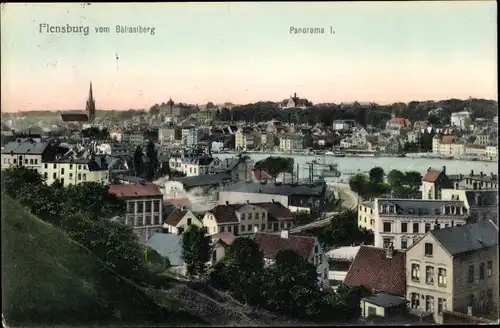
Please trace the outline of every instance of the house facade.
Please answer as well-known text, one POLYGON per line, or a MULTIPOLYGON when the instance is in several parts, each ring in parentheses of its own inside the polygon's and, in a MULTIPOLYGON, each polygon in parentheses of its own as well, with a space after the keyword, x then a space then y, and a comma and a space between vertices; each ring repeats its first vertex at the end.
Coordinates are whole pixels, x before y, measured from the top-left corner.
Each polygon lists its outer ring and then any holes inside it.
POLYGON ((374 234, 374 243, 375 247, 386 248, 392 245, 396 249, 406 249, 421 238, 429 231, 444 228, 467 224, 468 212, 463 201, 429 200, 397 199, 375 199, 374 212, 375 225, 374 234))
POLYGON ((285 207, 279 203, 248 203, 244 204, 232 204, 218 205, 206 213, 202 219, 202 223, 209 235, 225 232, 230 232, 235 235, 246 235, 261 231, 268 232, 275 232, 281 229, 285 229, 293 227, 293 214, 285 207))
POLYGON ((74 185, 86 182, 93 182, 101 184, 109 184, 110 174, 105 161, 103 157, 103 162, 100 163, 94 160, 70 160, 52 161, 44 162, 41 166, 40 172, 46 180, 46 184, 50 185, 58 180, 65 186, 74 185))
POLYGON ((179 234, 187 230, 187 228, 193 225, 197 226, 201 228, 204 226, 200 221, 190 210, 185 210, 177 208, 164 214, 165 220, 163 221, 162 230, 164 233, 168 233, 179 234))
POLYGON ((478 223, 432 231, 428 232, 424 237, 407 250, 406 256, 407 274, 407 298, 410 302, 410 306, 433 315, 435 322, 443 323, 443 311, 454 311, 472 315, 489 316, 498 312, 499 275, 498 268, 498 226, 488 221, 483 221, 478 223))
POLYGON ((370 201, 366 201, 359 204, 358 209, 358 227, 373 231, 375 227, 374 210, 374 202, 370 201))
POLYGON ((320 244, 316 237, 290 235, 288 230, 282 230, 280 234, 258 232, 253 235, 253 240, 258 246, 263 255, 265 265, 275 265, 276 257, 280 251, 293 251, 305 260, 312 264, 316 267, 318 276, 318 285, 324 288, 329 287, 329 281, 328 277, 329 269, 327 258, 324 253, 320 244))

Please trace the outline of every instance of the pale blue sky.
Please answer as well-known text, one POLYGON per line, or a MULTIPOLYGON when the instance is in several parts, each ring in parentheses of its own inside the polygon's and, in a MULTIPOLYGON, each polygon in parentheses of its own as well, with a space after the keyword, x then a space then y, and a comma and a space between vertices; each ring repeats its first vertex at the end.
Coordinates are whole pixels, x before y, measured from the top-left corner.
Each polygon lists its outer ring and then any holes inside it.
POLYGON ((294 92, 315 102, 377 101, 382 102, 474 97, 497 98, 497 73, 496 1, 440 2, 254 3, 173 3, 95 4, 86 7, 79 4, 4 4, 2 11, 2 110, 55 109, 83 107, 89 81, 93 81, 98 108, 121 109, 148 107, 171 97, 176 101, 193 103, 222 102, 246 103, 261 100, 280 101, 294 92), (85 25, 91 28, 89 35, 39 34, 39 23, 54 25, 85 25), (115 34, 115 25, 139 25, 155 27, 155 35, 115 34), (324 35, 290 35, 290 26, 301 27, 324 27, 324 35), (105 35, 95 34, 94 27, 109 26, 112 32, 105 35), (327 34, 331 25, 335 31, 334 35, 327 34))

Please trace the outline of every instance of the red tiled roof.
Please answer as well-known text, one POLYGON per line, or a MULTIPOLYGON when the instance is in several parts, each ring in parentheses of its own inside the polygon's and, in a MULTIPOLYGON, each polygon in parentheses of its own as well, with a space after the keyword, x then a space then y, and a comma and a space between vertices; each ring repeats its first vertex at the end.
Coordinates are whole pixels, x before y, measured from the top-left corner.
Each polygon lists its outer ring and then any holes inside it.
POLYGON ((259 247, 261 252, 263 253, 263 257, 269 259, 275 259, 277 254, 281 251, 290 250, 294 251, 306 261, 309 257, 315 244, 315 237, 299 236, 289 234, 288 238, 282 238, 280 234, 258 232, 254 234, 253 239, 259 247))
POLYGON ((390 120, 390 124, 406 126, 408 126, 410 125, 410 121, 408 119, 404 118, 393 118, 390 120))
POLYGON ((113 194, 118 197, 131 198, 145 197, 149 197, 153 196, 162 197, 163 195, 157 185, 153 184, 113 184, 109 186, 109 193, 113 194))
POLYGON ((236 238, 236 236, 230 232, 225 231, 213 235, 211 236, 213 241, 214 241, 214 244, 218 242, 219 241, 221 241, 228 246, 232 244, 236 238))
POLYGON ((453 141, 455 137, 456 136, 450 135, 444 135, 442 138, 442 142, 446 144, 451 144, 453 141))
POLYGON ((259 181, 264 180, 269 180, 273 178, 265 171, 263 170, 254 170, 253 172, 255 179, 259 181))
POLYGON ((425 175, 422 180, 422 181, 426 182, 435 183, 437 179, 438 179, 442 172, 432 169, 430 169, 425 175))
POLYGON ((350 286, 363 286, 373 292, 384 292, 399 296, 405 297, 406 283, 405 258, 405 253, 396 251, 390 259, 386 257, 386 251, 381 248, 366 246, 361 246, 356 256, 347 273, 344 283, 350 286))

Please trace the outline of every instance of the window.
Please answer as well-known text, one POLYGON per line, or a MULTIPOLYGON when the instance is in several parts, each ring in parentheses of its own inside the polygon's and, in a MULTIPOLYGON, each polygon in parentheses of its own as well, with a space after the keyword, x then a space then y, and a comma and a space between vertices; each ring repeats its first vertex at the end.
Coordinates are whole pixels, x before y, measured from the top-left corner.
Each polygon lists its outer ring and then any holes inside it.
POLYGON ((57 168, 57 164, 53 164, 53 168, 56 169, 57 168))
POLYGON ((272 223, 268 223, 267 225, 267 229, 270 230, 272 229, 272 223))
POLYGON ((137 212, 142 213, 143 211, 143 207, 144 209, 143 205, 144 205, 142 201, 140 201, 136 203, 137 205, 137 212))
POLYGON ((44 178, 47 179, 48 178, 48 174, 46 171, 44 174, 44 178))
POLYGON ((151 213, 152 206, 152 202, 150 201, 146 201, 145 204, 145 211, 149 213, 150 211, 151 213))
POLYGON ((244 232, 246 227, 247 226, 243 225, 241 227, 241 231, 244 232))
POLYGON ((413 281, 419 281, 420 277, 420 265, 418 264, 412 264, 411 279, 413 281))
POLYGON ((369 306, 368 309, 368 316, 376 316, 376 309, 375 307, 369 306))
MULTIPOLYGON (((28 159, 25 159, 25 164, 28 164, 28 159)), ((20 161, 20 164, 22 164, 22 161, 20 161)), ((15 160, 14 158, 14 162, 15 164, 15 160)))
POLYGON ((72 179, 73 175, 72 173, 69 173, 69 178, 72 179))
POLYGON ((36 159, 34 160, 35 164, 38 164, 38 159, 36 159))
POLYGON ((426 223, 425 226, 425 233, 426 233, 431 230, 431 224, 430 223, 426 223))
POLYGON ((486 309, 490 311, 493 309, 493 293, 492 289, 488 289, 487 291, 486 302, 486 309))
POLYGON ((316 255, 318 252, 318 245, 315 245, 314 251, 316 255))
POLYGON ((433 245, 430 243, 425 243, 425 256, 433 256, 433 245))
POLYGON ((61 173, 63 176, 64 172, 64 168, 61 168, 61 173))
POLYGON ((73 168, 73 164, 70 164, 69 167, 70 170, 74 169, 73 168))
POLYGON ((425 297, 426 303, 426 312, 430 312, 430 313, 434 312, 434 298, 431 296, 427 296, 425 297))
POLYGON ((34 164, 33 159, 30 159, 30 163, 31 165, 34 164))
POLYGON ((383 241, 383 246, 384 248, 388 248, 388 247, 392 246, 392 239, 390 238, 384 238, 383 241))
POLYGON ((440 224, 438 223, 439 224, 435 224, 434 228, 435 230, 439 230, 440 228, 440 224))
POLYGON ((403 249, 407 249, 408 247, 408 242, 406 238, 403 238, 401 241, 401 248, 403 249))
POLYGON ((265 229, 265 224, 263 224, 265 223, 261 224, 261 231, 264 231, 265 229))
POLYGON ((48 164, 45 163, 44 166, 45 170, 46 169, 48 168, 48 164))
POLYGON ((189 218, 187 220, 187 224, 189 227, 192 223, 192 220, 193 219, 189 218))
POLYGON ((64 178, 61 178, 61 183, 64 187, 64 178))
POLYGON ((472 265, 469 266, 468 277, 468 282, 470 283, 474 282, 474 266, 472 265))
POLYGON ((241 220, 245 220, 246 215, 244 214, 246 213, 242 213, 241 216, 241 220))
POLYGON ((485 265, 484 263, 480 263, 479 270, 479 279, 482 280, 485 278, 485 265))
POLYGON ((252 229, 252 225, 250 223, 247 227, 247 228, 250 233, 252 229))
POLYGON ((447 282, 447 274, 446 269, 442 268, 439 268, 438 271, 438 285, 442 286, 446 286, 447 282))
POLYGON ((57 179, 57 173, 54 172, 53 175, 53 179, 57 179))
POLYGON ((420 302, 420 295, 417 293, 411 293, 411 308, 419 308, 420 302))
POLYGON ((446 310, 446 299, 440 298, 438 298, 438 314, 442 314, 443 311, 446 310))
POLYGON ((219 228, 219 232, 224 232, 225 230, 225 226, 220 226, 219 228))
POLYGON ((79 172, 78 176, 78 180, 81 180, 81 174, 79 172))
POLYGON ((154 202, 153 200, 153 212, 159 212, 160 208, 160 202, 159 200, 155 200, 154 202))
POLYGON ((323 263, 322 258, 322 256, 320 255, 318 255, 319 265, 321 265, 323 263))
POLYGON ((326 268, 324 268, 323 279, 326 280, 328 279, 328 269, 326 268))
POLYGON ((407 223, 401 223, 401 232, 406 233, 407 231, 407 223))
POLYGON ((384 222, 383 225, 383 232, 391 232, 391 223, 387 222, 384 222))
POLYGON ((86 174, 83 174, 83 180, 86 181, 86 174))
POLYGON ((431 284, 435 283, 434 282, 434 268, 431 266, 426 266, 426 283, 431 284))
POLYGON ((419 223, 413 223, 413 233, 419 233, 419 223))
POLYGON ((491 260, 487 262, 487 276, 490 277, 492 276, 492 262, 491 260))

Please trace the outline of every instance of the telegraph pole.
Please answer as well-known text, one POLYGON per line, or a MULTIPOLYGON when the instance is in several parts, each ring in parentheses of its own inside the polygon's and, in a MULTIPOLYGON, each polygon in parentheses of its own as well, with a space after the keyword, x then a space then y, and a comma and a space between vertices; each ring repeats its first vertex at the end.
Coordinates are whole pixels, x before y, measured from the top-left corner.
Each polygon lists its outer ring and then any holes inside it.
POLYGON ((310 162, 306 162, 306 163, 309 167, 309 185, 311 186, 313 184, 314 172, 314 165, 318 163, 314 160, 310 162))

